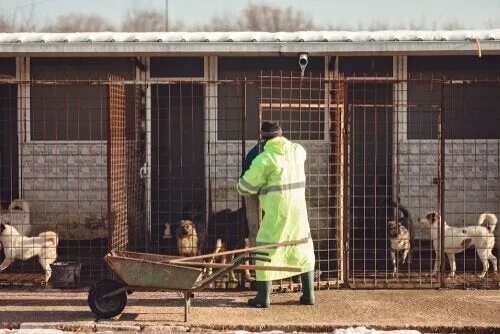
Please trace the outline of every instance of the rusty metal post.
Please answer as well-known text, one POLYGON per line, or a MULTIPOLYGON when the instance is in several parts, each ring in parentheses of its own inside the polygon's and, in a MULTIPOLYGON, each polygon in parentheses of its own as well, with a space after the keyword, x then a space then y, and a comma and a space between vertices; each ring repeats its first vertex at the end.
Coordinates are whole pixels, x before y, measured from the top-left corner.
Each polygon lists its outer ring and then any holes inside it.
MULTIPOLYGON (((242 140, 241 144, 242 152, 242 166, 243 168, 246 156, 246 125, 247 117, 246 90, 247 89, 246 82, 246 78, 245 76, 242 88, 242 140)), ((240 87, 241 85, 238 81, 238 86, 240 87)))
MULTIPOLYGON (((339 76, 338 80, 339 84, 338 83, 339 89, 342 84, 343 93, 343 109, 344 117, 339 119, 339 123, 342 120, 345 124, 341 124, 339 128, 344 129, 343 149, 340 154, 344 154, 343 161, 343 175, 339 175, 344 178, 343 185, 344 188, 342 196, 344 196, 343 207, 343 221, 340 223, 343 224, 343 263, 342 273, 343 275, 342 279, 345 286, 349 286, 349 257, 350 219, 350 197, 351 199, 350 190, 350 177, 351 173, 350 168, 350 156, 351 158, 350 145, 352 132, 351 111, 348 102, 348 88, 347 81, 343 80, 341 80, 339 76)), ((337 96, 337 104, 339 99, 337 96)))
POLYGON ((445 236, 445 188, 445 119, 445 103, 444 99, 445 97, 444 92, 445 78, 443 78, 441 82, 440 93, 441 102, 440 103, 439 131, 440 147, 440 160, 439 183, 439 192, 440 216, 440 243, 439 247, 440 255, 440 288, 444 288, 445 260, 444 246, 445 236))

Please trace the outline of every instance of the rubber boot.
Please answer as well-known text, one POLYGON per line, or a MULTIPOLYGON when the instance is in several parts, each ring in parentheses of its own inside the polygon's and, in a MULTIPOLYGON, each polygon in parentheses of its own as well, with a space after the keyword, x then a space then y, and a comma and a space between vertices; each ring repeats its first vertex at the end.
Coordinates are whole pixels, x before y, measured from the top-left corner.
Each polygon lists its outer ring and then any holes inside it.
POLYGON ((261 308, 265 308, 269 307, 270 303, 270 293, 271 291, 272 281, 256 281, 255 284, 257 290, 257 294, 255 298, 251 299, 248 300, 248 304, 253 307, 261 308))
POLYGON ((301 277, 303 294, 300 298, 300 304, 305 305, 314 305, 315 301, 314 290, 314 271, 310 271, 300 275, 301 277))

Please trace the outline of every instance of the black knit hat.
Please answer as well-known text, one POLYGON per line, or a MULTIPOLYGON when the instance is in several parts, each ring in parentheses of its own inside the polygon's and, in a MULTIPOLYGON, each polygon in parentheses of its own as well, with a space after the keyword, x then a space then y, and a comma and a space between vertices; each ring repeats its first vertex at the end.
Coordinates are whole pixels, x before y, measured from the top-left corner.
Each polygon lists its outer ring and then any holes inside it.
POLYGON ((274 121, 266 121, 262 123, 261 130, 261 134, 263 139, 269 139, 277 137, 282 135, 282 130, 278 122, 274 121))

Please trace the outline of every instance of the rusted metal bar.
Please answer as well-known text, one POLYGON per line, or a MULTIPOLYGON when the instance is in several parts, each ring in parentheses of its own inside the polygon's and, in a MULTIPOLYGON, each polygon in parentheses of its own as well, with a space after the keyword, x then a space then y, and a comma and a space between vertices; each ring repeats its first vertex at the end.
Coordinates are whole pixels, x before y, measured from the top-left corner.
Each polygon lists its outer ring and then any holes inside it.
POLYGON ((440 86, 440 95, 441 105, 439 115, 439 130, 440 152, 439 159, 440 157, 439 180, 439 203, 440 207, 439 236, 440 277, 440 287, 443 288, 445 283, 445 254, 444 250, 445 238, 445 141, 446 137, 445 116, 445 80, 444 76, 440 86))
MULTIPOLYGON (((300 273, 302 269, 300 267, 282 266, 276 266, 254 265, 239 265, 233 269, 236 270, 257 270, 274 271, 278 271, 295 272, 300 273)), ((233 266, 230 264, 215 263, 201 262, 182 262, 182 264, 186 266, 190 266, 202 268, 216 268, 221 269, 230 268, 233 266)))
POLYGON ((188 257, 177 259, 170 261, 170 263, 182 263, 196 260, 207 259, 224 256, 245 253, 251 253, 254 251, 259 250, 272 249, 280 247, 291 246, 302 244, 308 242, 309 238, 297 240, 282 242, 280 243, 268 244, 240 249, 210 254, 188 257))

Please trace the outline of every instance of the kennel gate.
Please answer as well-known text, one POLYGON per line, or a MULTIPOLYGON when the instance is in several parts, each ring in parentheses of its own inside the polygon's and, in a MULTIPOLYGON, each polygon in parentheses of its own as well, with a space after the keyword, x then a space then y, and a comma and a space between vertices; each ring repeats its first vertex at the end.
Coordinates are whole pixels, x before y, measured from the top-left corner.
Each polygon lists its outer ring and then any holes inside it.
MULTIPOLYGON (((345 199, 345 195, 348 190, 343 176, 346 165, 346 154, 344 118, 345 92, 342 78, 329 78, 311 73, 305 76, 292 72, 262 72, 259 79, 260 93, 257 124, 267 120, 279 121, 285 137, 303 145, 307 152, 306 170, 306 196, 311 234, 314 241, 317 267, 316 272, 316 284, 318 288, 328 288, 339 287, 343 284, 346 272, 345 251, 344 243, 346 232, 342 223, 347 213, 345 199)), ((291 279, 280 283, 281 289, 298 289, 291 279)))
MULTIPOLYGON (((383 78, 347 79, 347 119, 349 155, 348 177, 351 191, 349 208, 350 218, 344 222, 349 225, 349 273, 348 286, 355 288, 412 288, 467 287, 498 288, 498 277, 490 272, 483 280, 476 278, 482 268, 473 249, 457 255, 457 275, 449 278, 449 264, 442 251, 443 225, 439 228, 440 247, 443 261, 438 275, 430 275, 436 255, 430 239, 429 228, 418 221, 430 210, 438 211, 449 225, 463 227, 475 224, 480 213, 487 211, 499 213, 498 135, 491 127, 485 130, 486 134, 474 129, 474 118, 491 117, 493 125, 498 117, 492 113, 500 105, 498 81, 456 80, 410 76, 406 81, 383 78), (397 209, 401 205, 409 210, 413 220, 409 227, 412 238, 411 263, 399 264, 399 272, 394 276, 391 261, 387 221, 400 215, 397 209), (397 207, 393 206, 392 201, 397 201, 397 207)), ((498 253, 498 236, 496 241, 494 253, 498 253)), ((401 260, 401 252, 397 258, 401 260)))

